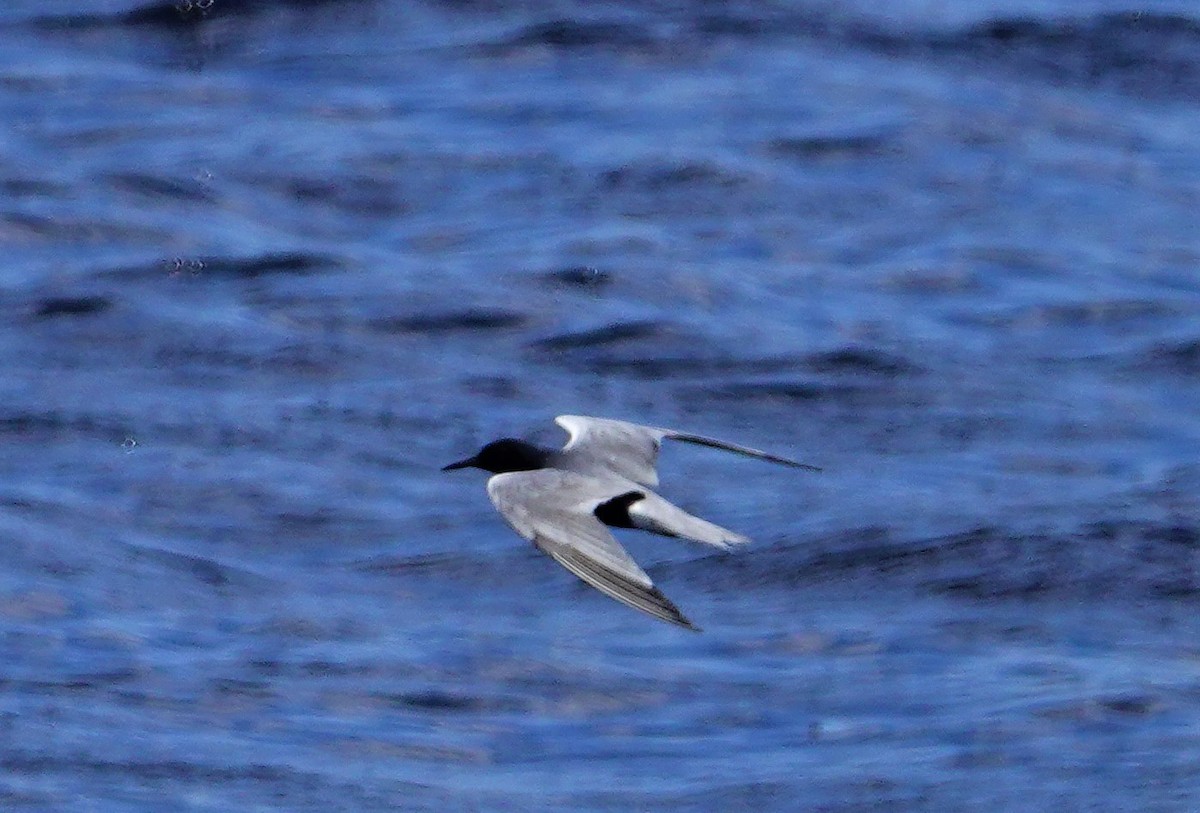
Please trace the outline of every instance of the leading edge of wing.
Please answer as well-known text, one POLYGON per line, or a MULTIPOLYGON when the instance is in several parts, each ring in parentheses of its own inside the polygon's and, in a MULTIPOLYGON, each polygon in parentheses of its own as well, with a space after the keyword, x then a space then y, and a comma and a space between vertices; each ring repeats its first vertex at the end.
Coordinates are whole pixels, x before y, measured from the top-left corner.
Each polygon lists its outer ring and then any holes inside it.
POLYGON ((651 584, 647 585, 639 584, 604 566, 568 543, 561 543, 537 533, 533 541, 536 546, 583 581, 614 599, 657 618, 696 632, 702 631, 681 613, 676 605, 651 584))
POLYGON ((601 428, 606 427, 620 432, 640 434, 651 440, 658 440, 669 431, 655 427, 617 419, 571 414, 558 415, 554 420, 559 426, 568 432, 568 445, 580 441, 581 437, 587 433, 589 427, 601 428))

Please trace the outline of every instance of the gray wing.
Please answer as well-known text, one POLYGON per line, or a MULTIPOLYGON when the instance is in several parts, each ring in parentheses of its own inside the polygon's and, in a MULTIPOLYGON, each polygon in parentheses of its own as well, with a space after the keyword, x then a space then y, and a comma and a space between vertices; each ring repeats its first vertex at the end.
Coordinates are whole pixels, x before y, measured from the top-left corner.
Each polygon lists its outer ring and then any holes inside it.
POLYGON ((569 439, 563 450, 564 454, 580 458, 644 485, 653 486, 659 484, 656 468, 658 454, 664 438, 723 450, 796 468, 819 471, 817 467, 748 447, 699 435, 615 420, 573 415, 557 416, 555 421, 569 433, 569 439))
POLYGON ((665 430, 616 420, 570 415, 556 417, 555 422, 569 433, 569 439, 563 449, 565 455, 576 457, 646 486, 658 485, 656 464, 661 441, 666 434, 665 430))
POLYGON ((487 486, 489 496, 503 517, 516 531, 586 583, 615 599, 665 621, 699 631, 653 584, 650 578, 622 547, 593 512, 601 504, 629 491, 617 483, 610 484, 577 473, 548 469, 500 474, 489 479, 487 486))

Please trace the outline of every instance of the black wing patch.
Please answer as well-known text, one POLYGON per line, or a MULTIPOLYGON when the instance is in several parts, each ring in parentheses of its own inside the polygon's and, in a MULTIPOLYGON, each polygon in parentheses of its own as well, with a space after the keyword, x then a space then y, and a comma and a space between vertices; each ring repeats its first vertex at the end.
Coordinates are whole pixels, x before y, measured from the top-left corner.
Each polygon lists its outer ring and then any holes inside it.
POLYGON ((606 525, 613 527, 631 529, 635 527, 629 514, 629 509, 631 505, 645 498, 645 494, 637 491, 630 491, 612 498, 598 505, 594 510, 595 516, 606 525))

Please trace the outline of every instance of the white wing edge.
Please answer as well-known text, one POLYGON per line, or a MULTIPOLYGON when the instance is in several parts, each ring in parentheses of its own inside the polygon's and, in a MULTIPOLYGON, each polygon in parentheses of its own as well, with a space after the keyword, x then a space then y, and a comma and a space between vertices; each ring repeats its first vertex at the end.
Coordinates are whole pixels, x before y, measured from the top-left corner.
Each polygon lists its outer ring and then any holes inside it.
POLYGON ((670 430, 663 429, 621 420, 578 415, 561 415, 554 418, 555 422, 568 433, 568 439, 563 450, 570 449, 573 445, 580 441, 586 433, 589 424, 612 424, 643 431, 653 440, 657 443, 665 436, 670 434, 670 430))

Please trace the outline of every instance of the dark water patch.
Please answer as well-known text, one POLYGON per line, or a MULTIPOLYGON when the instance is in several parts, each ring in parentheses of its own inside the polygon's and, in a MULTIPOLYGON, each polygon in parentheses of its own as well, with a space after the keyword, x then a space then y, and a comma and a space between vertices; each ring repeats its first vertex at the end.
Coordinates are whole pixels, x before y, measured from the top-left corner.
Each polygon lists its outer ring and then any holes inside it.
POLYGON ((861 347, 846 347, 813 354, 805 358, 805 365, 815 372, 839 374, 861 374, 894 377, 917 372, 919 368, 904 358, 869 348, 861 347))
POLYGON ((1200 375, 1200 338, 1173 342, 1163 342, 1144 352, 1141 357, 1139 366, 1151 369, 1193 375, 1200 375))
POLYGON ((212 20, 264 12, 274 8, 291 8, 302 9, 336 4, 351 5, 360 0, 160 0, 152 3, 136 4, 135 8, 109 13, 90 13, 41 16, 34 21, 37 26, 50 30, 64 30, 102 28, 123 26, 159 28, 166 30, 191 27, 212 20))
POLYGON ((351 348, 342 345, 292 344, 272 349, 265 347, 258 351, 236 347, 234 343, 214 337, 208 345, 197 343, 186 344, 178 342, 154 348, 151 355, 153 362, 171 370, 173 378, 195 382, 187 377, 202 373, 208 374, 249 371, 300 376, 308 378, 328 378, 343 375, 351 348))
POLYGON ((272 518, 272 523, 280 534, 292 535, 307 533, 325 534, 338 525, 349 521, 344 512, 335 512, 326 508, 318 508, 310 511, 282 511, 275 514, 272 518))
POLYGON ((641 192, 651 194, 673 193, 678 194, 691 190, 697 192, 702 190, 720 193, 746 186, 750 181, 750 177, 711 162, 694 161, 668 165, 631 165, 608 170, 599 175, 599 186, 604 194, 620 192, 641 192))
MULTIPOLYGON (((162 379, 176 385, 189 386, 202 383, 213 385, 232 380, 231 376, 249 372, 271 376, 291 381, 336 379, 345 376, 347 359, 338 347, 290 346, 258 354, 223 344, 210 346, 176 344, 154 349, 150 357, 167 371, 162 379)), ((181 425, 166 425, 158 429, 180 438, 181 425)), ((387 421, 387 413, 381 413, 372 417, 369 422, 387 421)), ((286 415, 281 420, 293 421, 294 415, 286 415)), ((211 432, 218 427, 210 425, 205 428, 211 432)))
POLYGON ((883 278, 881 287, 886 290, 923 295, 960 295, 980 292, 984 287, 977 269, 958 266, 945 267, 905 268, 888 274, 883 278))
POLYGON ((219 562, 213 559, 192 553, 181 553, 158 548, 127 544, 126 546, 134 560, 144 560, 153 562, 170 570, 183 573, 210 587, 217 588, 234 588, 260 590, 271 581, 267 578, 242 568, 219 562))
MULTIPOLYGON (((152 362, 166 369, 180 370, 183 366, 190 367, 223 368, 229 370, 249 370, 261 366, 263 358, 253 353, 236 349, 227 345, 204 346, 180 344, 171 344, 155 348, 151 356, 152 362)), ((188 370, 187 374, 192 374, 194 370, 188 370)))
POLYGON ((78 296, 50 297, 40 300, 33 309, 33 315, 38 318, 74 317, 96 315, 112 308, 113 302, 111 298, 101 295, 82 295, 78 296))
MULTIPOLYGON (((796 799, 795 788, 778 781, 740 781, 713 778, 704 788, 682 792, 666 789, 653 792, 641 792, 612 790, 601 793, 579 794, 574 801, 590 810, 605 811, 636 810, 646 813, 675 813, 679 811, 767 811, 792 809, 796 799)), ((913 809, 890 796, 879 794, 885 788, 877 788, 872 802, 862 807, 854 805, 821 806, 813 809, 826 813, 849 813, 855 811, 899 809, 913 809)), ((796 747, 803 747, 808 744, 802 740, 796 747)))
POLYGON ((831 15, 820 13, 814 8, 789 8, 784 12, 780 6, 765 6, 758 4, 748 7, 735 4, 726 4, 722 9, 706 8, 695 17, 692 26, 693 33, 704 39, 709 39, 721 37, 759 39, 784 36, 791 37, 799 36, 818 37, 830 36, 834 29, 834 19, 831 15))
POLYGON ((573 365, 597 374, 616 375, 639 380, 722 376, 732 373, 773 372, 795 368, 796 360, 789 357, 748 359, 724 356, 631 356, 607 354, 572 360, 573 365))
MULTIPOLYGON (((293 615, 278 615, 265 620, 247 631, 263 641, 273 639, 309 642, 344 642, 361 640, 368 637, 368 629, 355 619, 328 615, 320 617, 300 617, 293 615)), ((323 661, 311 660, 317 670, 323 661)))
POLYGON ((194 24, 207 19, 214 6, 219 11, 227 4, 194 0, 184 0, 179 3, 154 3, 123 11, 108 13, 90 13, 47 15, 34 19, 33 24, 42 29, 52 31, 70 31, 125 26, 141 26, 172 27, 184 24, 194 24))
POLYGON ((984 601, 996 599, 1031 599, 1051 594, 1054 587, 1045 575, 1036 575, 1017 582, 1009 582, 999 585, 988 580, 972 577, 951 577, 930 582, 927 587, 932 592, 984 601))
POLYGON ((1110 328, 1133 327, 1151 320, 1159 320, 1179 314, 1179 308, 1163 302, 1148 300, 1099 300, 1094 302, 1050 303, 1031 306, 993 317, 999 325, 1021 327, 1058 326, 1070 328, 1089 327, 1110 328))
MULTIPOLYGON (((356 763, 364 760, 385 757, 389 760, 409 765, 420 764, 435 765, 441 768, 450 765, 486 766, 496 762, 496 755, 485 747, 453 746, 426 741, 405 743, 359 738, 347 738, 335 743, 339 753, 356 763)), ((414 791, 427 792, 427 786, 415 783, 402 783, 401 797, 403 804, 398 807, 425 810, 436 813, 457 809, 481 810, 496 809, 488 805, 462 807, 464 792, 458 787, 436 803, 422 803, 415 800, 414 791)), ((394 793, 371 800, 373 807, 356 807, 348 809, 361 810, 375 809, 388 810, 397 808, 394 793)), ((333 808, 344 807, 344 799, 339 795, 333 808)), ((514 797, 510 793, 503 796, 506 801, 514 797)))
POLYGON ((192 179, 182 180, 143 173, 129 172, 112 174, 107 177, 108 182, 118 189, 156 199, 176 200, 188 202, 213 202, 216 196, 202 183, 192 179))
POLYGON ((842 157, 875 157, 883 154, 900 152, 900 146, 895 140, 895 134, 864 131, 848 131, 841 133, 816 133, 778 137, 768 142, 766 146, 767 151, 778 156, 794 159, 809 160, 842 157))
POLYGON ((1123 715, 1142 716, 1153 713, 1163 708, 1163 704, 1158 698, 1151 695, 1139 694, 1128 694, 1102 698, 1097 701, 1100 707, 1108 711, 1123 715))
POLYGON ((1193 600, 1200 599, 1200 587, 1193 573, 1189 572, 1169 574, 1154 582, 1153 587, 1155 596, 1167 599, 1193 600))
POLYGON ((290 676, 321 677, 363 676, 379 674, 379 668, 370 664, 358 662, 338 662, 322 659, 302 660, 294 662, 265 658, 250 660, 246 665, 256 672, 272 679, 278 679, 290 676))
POLYGON ((1156 543, 1160 542, 1169 545, 1179 545, 1194 549, 1200 549, 1200 528, 1180 525, 1168 525, 1164 526, 1153 526, 1144 533, 1149 541, 1156 543))
MULTIPOLYGON (((5 178, 0 180, 0 196, 10 199, 41 197, 47 197, 64 194, 65 188, 57 184, 41 179, 19 178, 5 178)), ((1 84, 4 79, 0 79, 1 84)))
POLYGON ((169 235, 160 230, 131 225, 66 217, 56 217, 20 212, 0 213, 0 232, 8 242, 57 240, 64 243, 87 244, 128 242, 143 245, 161 245, 169 239, 169 235))
POLYGON ((302 674, 312 677, 320 677, 343 676, 351 675, 356 676, 375 675, 380 674, 382 670, 375 665, 363 663, 348 663, 325 660, 308 660, 298 665, 299 670, 302 674))
POLYGON ((143 677, 137 670, 129 668, 79 674, 55 680, 28 680, 0 679, 0 690, 47 695, 87 693, 115 688, 143 677))
POLYGON ((292 179, 286 184, 288 193, 301 202, 320 204, 354 215, 366 215, 383 218, 394 217, 409 213, 413 210, 413 205, 402 197, 396 183, 372 177, 352 176, 334 180, 318 179, 292 179))
POLYGON ((490 398, 503 399, 514 399, 520 396, 524 391, 520 383, 512 377, 489 375, 487 376, 471 376, 464 378, 461 382, 464 391, 471 394, 490 398))
POLYGON ((1200 22, 1187 16, 1144 12, 1123 12, 1089 17, 1056 20, 1016 17, 994 19, 955 34, 929 36, 923 44, 934 50, 994 60, 1022 70, 1031 70, 1055 79, 1087 84, 1112 84, 1121 90, 1149 95, 1191 95, 1200 90, 1200 22))
POLYGON ((0 803, 6 805, 5 809, 16 811, 23 810, 39 811, 56 809, 59 803, 58 799, 54 798, 48 793, 25 789, 20 790, 9 787, 0 787, 0 803))
POLYGON ((343 352, 339 349, 301 345, 287 345, 267 355, 260 366, 266 370, 320 378, 337 377, 344 374, 345 358, 343 352))
MULTIPOLYGON (((181 797, 230 800, 217 803, 220 809, 270 808, 296 810, 342 810, 373 811, 399 808, 426 811, 454 810, 461 797, 438 793, 433 802, 427 785, 393 778, 373 789, 357 781, 339 781, 326 763, 309 770, 293 766, 296 757, 289 758, 268 743, 243 756, 237 753, 246 749, 231 747, 225 761, 203 755, 209 742, 179 758, 124 758, 118 755, 130 748, 66 747, 52 751, 14 747, 0 754, 0 766, 9 776, 54 787, 52 803, 37 809, 70 810, 70 800, 82 794, 90 798, 98 794, 118 800, 110 809, 135 810, 162 808, 161 800, 181 797), (275 757, 283 764, 269 763, 275 757)), ((339 760, 380 758, 362 745, 372 743, 370 739, 348 738, 347 743, 358 748, 343 747, 336 741, 329 742, 339 760)), ((121 722, 115 722, 99 743, 115 740, 121 722)), ((396 748, 386 754, 393 762, 406 757, 396 748)), ((142 750, 151 748, 155 740, 142 737, 142 750)), ((186 747, 177 745, 165 750, 184 752, 186 747)), ((448 757, 453 758, 452 749, 445 749, 448 757)), ((436 753, 427 758, 436 762, 436 753)))
POLYGON ((788 402, 843 400, 871 394, 871 389, 860 385, 838 384, 816 381, 762 381, 758 382, 735 382, 708 386, 687 388, 686 394, 693 398, 755 402, 771 401, 788 402))
POLYGON ((469 555, 453 553, 435 553, 401 557, 388 555, 376 557, 353 564, 354 569, 364 572, 398 576, 411 576, 428 574, 436 578, 447 577, 475 577, 484 576, 489 579, 491 574, 498 572, 498 566, 489 559, 482 559, 477 555, 469 555))
POLYGON ((679 329, 670 322, 645 320, 615 323, 598 328, 556 335, 534 341, 529 345, 532 349, 548 351, 559 351, 606 347, 622 343, 678 336, 679 329))
POLYGON ((1131 693, 1083 700, 1075 702, 1049 705, 1035 710, 1035 714, 1040 717, 1053 720, 1065 720, 1083 723, 1088 722, 1099 722, 1105 718, 1124 717, 1146 717, 1161 712, 1166 706, 1161 698, 1148 694, 1135 694, 1131 693))
POLYGON ((340 268, 340 263, 331 257, 308 253, 292 252, 290 253, 270 253, 248 258, 222 257, 210 257, 202 259, 201 273, 208 275, 225 276, 246 279, 253 279, 270 275, 309 275, 340 268))
POLYGON ((269 699, 279 696, 266 681, 229 678, 219 678, 211 681, 211 686, 214 692, 218 695, 234 698, 269 699))
POLYGON ((501 330, 510 330, 524 327, 532 320, 525 314, 510 310, 473 308, 456 311, 378 318, 368 322, 372 328, 381 332, 395 334, 433 334, 457 332, 487 332, 501 330))
POLYGON ((976 247, 965 249, 964 256, 968 265, 978 268, 987 273, 997 272, 1003 275, 1039 280, 1062 278, 1070 273, 1073 263, 1068 257, 1053 253, 1051 246, 1035 248, 1019 245, 985 244, 976 247))
POLYGON ((19 775, 29 775, 55 773, 130 776, 145 780, 183 780, 197 782, 226 782, 235 781, 278 782, 297 775, 292 770, 254 763, 241 766, 214 765, 178 760, 115 760, 99 759, 82 753, 74 755, 55 755, 10 749, 0 756, 0 767, 19 775))
POLYGON ((480 711, 484 707, 479 698, 452 694, 430 690, 425 692, 400 694, 387 696, 388 701, 397 705, 435 712, 456 711, 480 711))
POLYGON ((621 376, 633 379, 678 378, 756 373, 780 373, 800 368, 803 360, 791 355, 748 357, 725 352, 712 339, 675 323, 662 320, 635 320, 541 338, 529 343, 528 348, 537 359, 546 358, 578 370, 585 370, 595 374, 621 376))
POLYGON ((642 27, 632 23, 571 18, 561 18, 541 23, 531 24, 497 42, 482 45, 479 50, 492 54, 506 54, 516 50, 535 48, 578 49, 602 49, 615 52, 643 52, 658 49, 661 43, 642 27))
POLYGON ((118 444, 130 436, 129 429, 114 422, 88 415, 74 415, 54 410, 49 410, 38 412, 20 410, 6 413, 0 411, 0 435, 9 435, 26 439, 37 439, 60 438, 79 435, 95 437, 118 444))
POLYGON ((219 256, 179 257, 150 264, 111 268, 102 272, 103 276, 119 279, 152 279, 165 277, 182 278, 223 277, 238 279, 255 279, 276 276, 308 276, 342 269, 342 262, 333 257, 319 254, 302 252, 279 252, 247 257, 223 257, 219 256))
MULTIPOLYGON (((1143 598, 1194 598, 1200 595, 1200 571, 1190 549, 1162 543, 1162 526, 1131 523, 1099 523, 1072 534, 1005 537, 994 529, 985 529, 966 536, 953 537, 928 550, 928 561, 937 560, 939 565, 969 571, 953 575, 930 574, 922 580, 927 589, 984 599, 996 597, 1045 595, 1102 598, 1108 595, 1143 598)), ((1169 533, 1179 533, 1173 525, 1169 533)))
POLYGON ((473 695, 431 689, 422 691, 378 695, 388 704, 433 714, 460 713, 512 712, 528 710, 528 703, 519 702, 514 699, 473 695))
MULTIPOLYGON (((382 404, 355 403, 321 398, 307 398, 302 402, 295 403, 280 411, 278 421, 286 426, 301 423, 324 426, 334 423, 346 425, 365 426, 386 430, 394 430, 403 433, 426 434, 445 427, 440 425, 431 427, 425 419, 404 414, 399 405, 390 402, 382 404)), ((395 464, 395 458, 388 457, 389 467, 395 464)), ((379 449, 370 450, 381 454, 379 449)))
POLYGON ((911 566, 913 562, 927 563, 964 551, 979 552, 995 541, 996 535, 992 529, 985 528, 924 543, 893 539, 885 529, 872 528, 850 536, 851 545, 814 554, 806 564, 818 571, 829 572, 867 570, 886 573, 911 566))
POLYGON ((554 288, 569 287, 598 291, 609 287, 613 280, 613 275, 609 272, 589 266, 574 266, 545 272, 542 277, 549 286, 554 288))
MULTIPOLYGON (((1059 81, 1115 87, 1123 91, 1154 96, 1193 98, 1200 88, 1200 20, 1180 14, 1133 11, 1054 18, 1026 16, 999 17, 958 30, 934 31, 896 25, 837 9, 797 8, 779 12, 745 12, 733 5, 722 12, 696 15, 690 29, 699 38, 730 37, 755 41, 800 38, 831 42, 883 53, 921 58, 933 55, 969 59, 973 65, 992 63, 1059 81)), ((802 138, 799 146, 802 153, 806 149, 802 138)))
MULTIPOLYGON (((7 619, 36 620, 44 623, 54 619, 66 618, 77 611, 67 595, 56 590, 42 589, 31 589, 0 596, 0 618, 7 619)), ((44 516, 52 513, 57 516, 63 508, 59 503, 43 503, 36 506, 37 512, 44 516)), ((33 508, 32 504, 24 500, 8 498, 0 500, 0 504, 17 508, 33 508)))
MULTIPOLYGON (((1054 45, 1086 41, 1105 33, 1118 40, 1125 35, 1143 43, 1138 37, 1182 37, 1190 42, 1195 38, 1200 39, 1200 21, 1181 15, 1138 11, 1109 13, 1088 17, 1051 20, 1028 17, 996 18, 971 27, 959 35, 962 40, 993 44, 1002 48, 1016 47, 1029 43, 1048 43, 1054 45)), ((1097 56, 1105 55, 1105 50, 1097 50, 1097 56)))
POLYGON ((1068 534, 1010 534, 996 527, 984 527, 953 535, 923 539, 900 538, 881 527, 863 529, 821 542, 825 549, 813 550, 814 543, 747 552, 722 558, 722 567, 714 573, 706 570, 705 580, 728 580, 731 586, 750 588, 766 585, 791 586, 865 582, 872 585, 889 584, 928 593, 981 601, 1000 599, 1032 600, 1121 598, 1138 600, 1193 601, 1200 598, 1200 563, 1195 562, 1195 547, 1163 539, 1192 538, 1197 528, 1131 523, 1099 523, 1068 534))
MULTIPOLYGON (((1118 595, 1127 597, 1168 599, 1200 597, 1200 571, 1191 548, 1164 542, 1164 538, 1177 538, 1180 528, 1128 522, 1099 524, 1085 528, 1073 534, 1018 537, 1002 541, 1010 556, 1004 568, 989 568, 954 581, 929 580, 928 585, 936 589, 945 583, 979 598, 1025 592, 1045 592, 1057 595, 1079 595, 1090 598, 1118 595), (1023 590, 1025 584, 1037 589, 1023 590)), ((975 553, 969 539, 959 549, 966 554, 963 564, 969 564, 975 553)), ((981 540, 994 552, 997 538, 981 540)), ((1196 529, 1186 529, 1194 536, 1196 529)))

